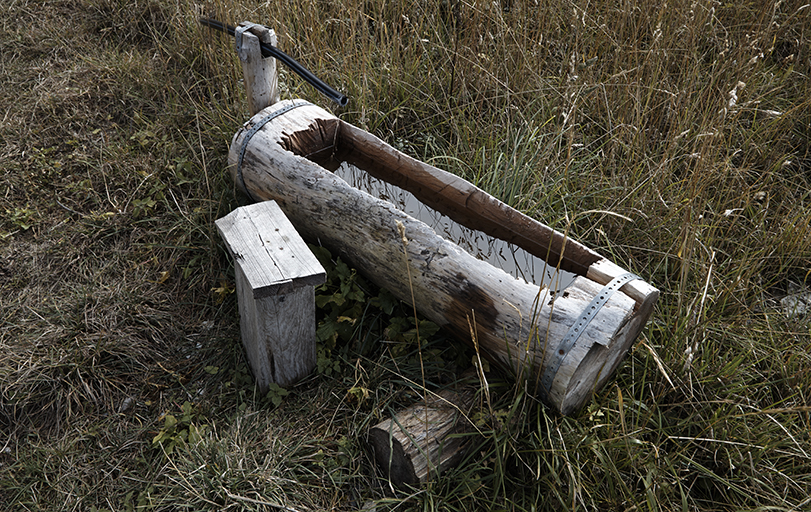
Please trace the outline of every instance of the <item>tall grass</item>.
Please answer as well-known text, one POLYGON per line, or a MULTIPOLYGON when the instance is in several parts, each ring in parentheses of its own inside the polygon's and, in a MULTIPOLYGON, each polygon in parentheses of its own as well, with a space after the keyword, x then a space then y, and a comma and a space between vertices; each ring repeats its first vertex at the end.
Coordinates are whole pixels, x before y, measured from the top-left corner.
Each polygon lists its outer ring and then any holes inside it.
MULTIPOLYGON (((811 507, 810 318, 785 315, 779 300, 790 293, 808 293, 811 270, 811 86, 810 7, 802 2, 630 2, 404 0, 390 1, 91 0, 40 2, 16 0, 0 9, 0 104, 3 108, 0 132, 0 501, 14 510, 175 510, 179 509, 320 510, 371 508, 399 510, 801 510, 811 507), (455 172, 634 271, 663 291, 656 312, 616 377, 580 415, 564 419, 545 409, 517 384, 491 377, 501 399, 479 425, 485 435, 461 466, 413 493, 393 495, 378 478, 363 447, 365 429, 423 394, 408 383, 424 382, 416 354, 424 356, 426 381, 440 387, 471 355, 438 334, 424 345, 389 342, 394 329, 362 303, 348 341, 332 346, 323 370, 281 396, 257 396, 240 347, 233 275, 212 222, 241 203, 224 169, 229 139, 248 115, 232 41, 197 25, 199 15, 264 23, 278 31, 280 47, 351 98, 348 108, 336 109, 294 75, 282 69, 282 97, 306 97, 423 160, 455 172)), ((366 297, 376 296, 359 280, 366 297)))

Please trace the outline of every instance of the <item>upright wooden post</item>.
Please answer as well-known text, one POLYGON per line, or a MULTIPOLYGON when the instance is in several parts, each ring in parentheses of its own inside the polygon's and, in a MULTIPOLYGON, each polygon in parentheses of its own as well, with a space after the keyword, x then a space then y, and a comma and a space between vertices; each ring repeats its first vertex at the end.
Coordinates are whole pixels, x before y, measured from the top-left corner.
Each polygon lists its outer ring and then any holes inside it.
POLYGON ((243 21, 235 31, 236 49, 242 63, 244 82, 250 114, 254 115, 263 109, 279 101, 277 69, 276 59, 271 57, 265 58, 261 55, 260 42, 274 46, 277 44, 277 37, 273 30, 263 26, 243 21))
POLYGON ((261 392, 266 393, 271 383, 287 386, 309 374, 316 366, 316 331, 314 287, 325 282, 325 271, 274 201, 266 201, 238 208, 215 223, 234 261, 242 341, 253 373, 261 392))

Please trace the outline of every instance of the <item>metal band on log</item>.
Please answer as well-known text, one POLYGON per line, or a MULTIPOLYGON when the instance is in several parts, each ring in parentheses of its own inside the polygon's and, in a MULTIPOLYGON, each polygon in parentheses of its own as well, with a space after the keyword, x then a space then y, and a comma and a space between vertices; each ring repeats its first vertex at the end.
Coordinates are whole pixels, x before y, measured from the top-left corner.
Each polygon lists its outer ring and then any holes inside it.
POLYGON ((277 116, 273 113, 294 103, 286 99, 258 113, 234 136, 228 158, 237 184, 257 200, 275 199, 301 235, 338 253, 371 280, 409 303, 413 299, 422 314, 468 343, 473 329, 482 355, 527 382, 547 404, 566 415, 580 408, 609 378, 644 325, 659 294, 657 290, 638 278, 625 284, 597 310, 567 354, 559 354, 560 343, 606 284, 627 272, 591 250, 506 205, 465 180, 402 154, 373 135, 342 121, 315 105, 299 105, 277 116), (556 267, 578 274, 572 283, 559 293, 517 279, 483 261, 477 259, 389 203, 354 188, 328 170, 345 160, 374 176, 413 193, 420 201, 459 223, 515 244, 556 267), (546 365, 557 359, 563 355, 548 391, 540 384, 546 365), (398 223, 405 228, 408 273, 398 223), (274 116, 246 140, 246 133, 269 116, 274 116))

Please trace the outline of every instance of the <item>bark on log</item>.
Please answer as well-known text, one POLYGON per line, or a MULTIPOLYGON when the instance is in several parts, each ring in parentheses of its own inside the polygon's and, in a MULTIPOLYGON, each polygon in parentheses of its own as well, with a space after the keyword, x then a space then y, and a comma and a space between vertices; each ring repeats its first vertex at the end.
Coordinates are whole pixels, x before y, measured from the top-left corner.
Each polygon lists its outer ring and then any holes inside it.
POLYGON ((483 357, 525 380, 542 400, 565 415, 579 409, 609 378, 646 322, 659 292, 642 280, 631 281, 604 303, 565 358, 548 392, 538 385, 546 364, 554 360, 565 335, 605 284, 626 272, 580 244, 513 209, 460 178, 406 156, 375 137, 340 120, 314 104, 290 108, 292 101, 282 101, 257 114, 234 136, 228 158, 237 184, 255 200, 274 199, 303 236, 336 251, 366 276, 401 299, 410 302, 412 287, 417 308, 428 318, 469 343, 473 330, 483 357), (324 167, 331 160, 345 160, 378 177, 409 191, 425 203, 463 224, 515 244, 555 266, 578 273, 572 284, 558 294, 514 278, 438 236, 431 228, 382 201, 352 187, 324 167), (405 229, 408 273, 398 224, 405 229))

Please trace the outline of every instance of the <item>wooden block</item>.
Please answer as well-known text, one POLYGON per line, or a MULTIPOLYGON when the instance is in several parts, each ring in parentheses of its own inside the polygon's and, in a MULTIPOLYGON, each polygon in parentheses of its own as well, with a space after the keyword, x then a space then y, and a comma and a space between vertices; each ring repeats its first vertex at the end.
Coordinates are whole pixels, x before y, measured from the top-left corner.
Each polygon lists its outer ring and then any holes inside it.
POLYGON ((234 261, 240 318, 241 335, 252 371, 262 392, 267 392, 270 383, 287 386, 309 374, 316 365, 316 329, 314 287, 325 282, 325 271, 274 200, 266 201, 238 208, 215 223, 234 261))

